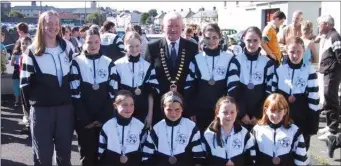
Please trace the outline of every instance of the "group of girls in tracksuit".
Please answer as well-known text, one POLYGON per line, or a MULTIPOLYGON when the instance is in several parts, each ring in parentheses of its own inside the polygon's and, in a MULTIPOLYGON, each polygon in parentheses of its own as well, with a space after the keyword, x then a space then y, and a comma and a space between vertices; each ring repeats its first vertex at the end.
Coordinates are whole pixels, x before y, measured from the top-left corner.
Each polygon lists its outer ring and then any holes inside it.
MULTIPOLYGON (((157 77, 153 66, 140 55, 141 38, 137 32, 127 32, 124 39, 126 55, 114 62, 100 51, 101 38, 97 29, 89 29, 86 33, 84 50, 74 58, 70 45, 57 35, 57 47, 42 49, 42 45, 34 44, 28 48, 27 55, 23 55, 23 69, 20 75, 21 83, 20 87, 24 90, 24 99, 31 105, 32 135, 36 136, 32 141, 37 144, 34 148, 36 165, 49 165, 50 146, 43 146, 52 144, 43 133, 54 127, 53 135, 55 140, 61 140, 60 146, 72 140, 72 122, 77 133, 82 165, 234 165, 308 165, 307 152, 311 135, 316 133, 318 121, 319 101, 316 71, 311 67, 302 63, 304 44, 300 38, 292 38, 287 45, 290 62, 275 69, 273 62, 266 56, 261 54, 260 45, 263 33, 256 27, 249 27, 244 38, 246 46, 240 55, 235 55, 229 51, 223 52, 219 47, 219 41, 222 36, 218 24, 207 24, 203 30, 204 40, 204 50, 196 55, 191 63, 188 77, 191 81, 187 88, 193 88, 194 95, 191 99, 195 106, 188 107, 195 115, 189 119, 183 116, 185 101, 179 93, 172 91, 163 94, 160 105, 164 114, 164 119, 152 124, 154 97, 159 92, 157 77), (35 125, 42 123, 44 114, 49 114, 45 121, 48 125, 35 125), (67 133, 67 137, 61 138, 62 132, 67 133), (55 95, 47 97, 51 92, 55 95), (67 130, 62 129, 67 125, 67 130)), ((67 149, 56 149, 65 160, 59 160, 60 164, 70 165, 67 161, 71 154, 63 153, 67 149)))

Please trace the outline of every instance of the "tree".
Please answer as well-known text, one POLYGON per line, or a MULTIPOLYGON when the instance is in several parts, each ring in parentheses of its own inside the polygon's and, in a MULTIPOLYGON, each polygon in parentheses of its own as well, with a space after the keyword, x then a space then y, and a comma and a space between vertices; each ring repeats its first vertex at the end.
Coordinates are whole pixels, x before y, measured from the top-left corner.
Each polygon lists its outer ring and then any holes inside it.
POLYGON ((148 17, 149 19, 149 14, 148 13, 144 13, 141 15, 141 21, 140 19, 141 23, 141 24, 146 25, 147 23, 148 17))
POLYGON ((16 10, 11 10, 8 15, 9 17, 14 18, 24 18, 24 15, 20 12, 16 10))
POLYGON ((148 16, 156 17, 158 14, 156 9, 153 9, 149 10, 148 14, 150 15, 148 16))
POLYGON ((103 16, 98 12, 95 12, 88 14, 86 18, 86 22, 89 23, 100 25, 105 21, 105 17, 103 16))

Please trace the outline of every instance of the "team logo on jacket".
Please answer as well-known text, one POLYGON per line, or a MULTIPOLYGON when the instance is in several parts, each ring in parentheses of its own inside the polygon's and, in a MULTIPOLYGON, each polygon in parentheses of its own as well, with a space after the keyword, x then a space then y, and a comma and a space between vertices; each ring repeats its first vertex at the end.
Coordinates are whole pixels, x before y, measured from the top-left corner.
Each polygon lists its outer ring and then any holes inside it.
POLYGON ((133 134, 129 134, 127 140, 126 138, 127 143, 132 144, 132 145, 137 143, 138 139, 137 135, 133 134))
POLYGON ((299 77, 298 77, 296 82, 295 85, 297 88, 304 88, 306 84, 306 82, 303 78, 299 77))
POLYGON ((290 146, 290 139, 286 137, 280 140, 279 141, 280 145, 284 148, 286 148, 290 146))
POLYGON ((220 76, 224 76, 225 74, 225 72, 226 68, 222 66, 218 67, 217 66, 216 73, 220 76))
POLYGON ((240 149, 242 147, 242 143, 241 140, 237 139, 234 139, 232 145, 233 148, 236 149, 240 149))
POLYGON ((69 63, 69 59, 68 56, 64 56, 64 63, 69 63))
POLYGON ((262 81, 262 77, 263 79, 262 74, 262 73, 258 71, 256 72, 254 72, 253 75, 253 79, 256 81, 262 81))
POLYGON ((180 133, 177 138, 176 141, 177 142, 182 145, 184 145, 187 141, 188 138, 187 137, 185 134, 182 134, 180 133))
POLYGON ((98 72, 98 76, 102 78, 105 78, 107 76, 107 72, 103 69, 99 69, 98 72))
POLYGON ((139 71, 138 76, 138 78, 143 79, 144 75, 144 71, 139 71))

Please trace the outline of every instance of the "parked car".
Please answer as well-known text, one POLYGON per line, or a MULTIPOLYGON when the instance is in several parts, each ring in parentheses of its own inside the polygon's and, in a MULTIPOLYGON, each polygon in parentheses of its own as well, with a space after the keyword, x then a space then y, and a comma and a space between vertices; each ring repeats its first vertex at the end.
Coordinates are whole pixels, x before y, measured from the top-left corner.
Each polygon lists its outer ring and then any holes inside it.
POLYGON ((149 42, 154 41, 163 37, 163 34, 146 34, 146 36, 149 41, 149 42))

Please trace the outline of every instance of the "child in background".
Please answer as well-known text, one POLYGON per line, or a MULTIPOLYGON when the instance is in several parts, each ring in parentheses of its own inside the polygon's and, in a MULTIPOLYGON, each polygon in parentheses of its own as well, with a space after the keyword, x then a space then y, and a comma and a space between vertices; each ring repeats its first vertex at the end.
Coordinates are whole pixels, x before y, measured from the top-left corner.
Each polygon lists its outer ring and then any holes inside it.
POLYGON ((6 70, 6 65, 7 57, 6 59, 7 51, 3 43, 5 39, 5 35, 2 31, 1 33, 0 39, 1 43, 1 51, 0 49, 1 53, 1 74, 3 74, 6 70))

